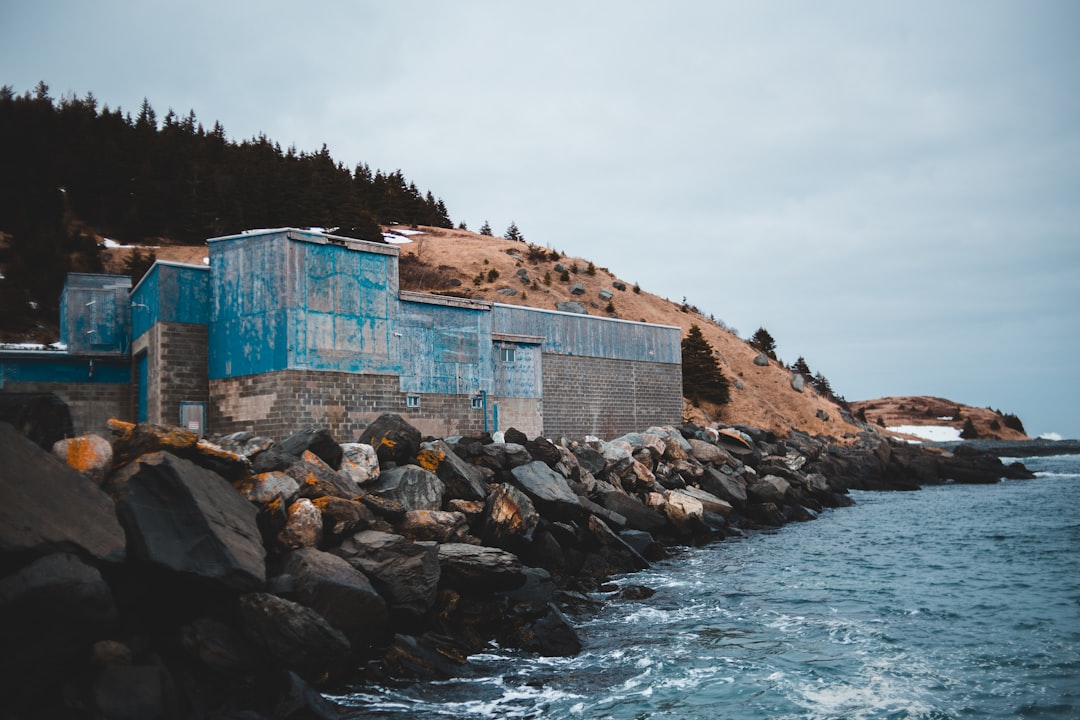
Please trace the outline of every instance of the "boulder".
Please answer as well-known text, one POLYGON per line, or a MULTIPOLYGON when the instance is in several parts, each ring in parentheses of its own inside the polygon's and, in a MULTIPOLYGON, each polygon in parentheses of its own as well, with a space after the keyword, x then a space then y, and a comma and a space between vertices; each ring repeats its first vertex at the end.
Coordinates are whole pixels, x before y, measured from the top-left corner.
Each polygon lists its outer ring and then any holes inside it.
POLYGON ((167 718, 175 702, 172 679, 164 667, 156 665, 115 665, 103 668, 95 680, 92 691, 94 704, 101 717, 119 720, 138 720, 142 718, 167 718))
POLYGON ((742 506, 747 500, 746 484, 741 478, 727 474, 710 466, 705 468, 702 476, 698 480, 698 485, 707 492, 727 502, 736 508, 742 506))
POLYGON ((355 500, 349 500, 332 496, 325 496, 311 501, 322 515, 323 536, 324 542, 328 540, 336 542, 343 538, 367 529, 377 521, 373 513, 363 502, 355 500))
POLYGON ((333 554, 340 556, 366 575, 391 610, 418 617, 424 615, 434 605, 440 576, 440 566, 436 544, 429 542, 414 542, 399 535, 369 530, 357 533, 332 550, 333 554))
POLYGON ((772 503, 776 505, 781 505, 790 489, 790 483, 785 479, 775 475, 767 475, 763 477, 755 478, 748 483, 747 491, 748 499, 757 503, 772 503))
POLYGON ((351 647, 345 635, 336 629, 316 611, 302 605, 268 593, 250 593, 239 597, 237 604, 237 615, 244 637, 259 651, 263 653, 278 666, 289 670, 317 686, 325 686, 342 677, 349 666, 351 647))
POLYGON ((700 501, 681 491, 668 491, 662 495, 661 509, 678 535, 687 536, 700 534, 705 527, 703 518, 704 514, 704 507, 700 501))
POLYGON ((581 517, 584 511, 576 495, 571 489, 564 478, 541 461, 532 461, 527 464, 512 468, 513 483, 531 499, 541 514, 555 520, 575 520, 581 517))
POLYGON ((348 499, 358 496, 362 491, 348 475, 335 470, 312 451, 305 451, 299 461, 286 468, 285 473, 294 479, 299 484, 299 496, 309 498, 314 498, 330 495, 348 499))
POLYGON ((719 467, 725 464, 733 468, 738 466, 740 463, 734 459, 730 453, 713 443, 691 437, 688 441, 691 447, 691 456, 700 462, 709 464, 719 467))
POLYGON ((270 438, 257 435, 251 431, 241 431, 216 438, 215 442, 219 447, 243 456, 251 460, 260 454, 276 446, 275 442, 270 438))
POLYGON ((440 583, 464 593, 472 594, 508 591, 521 587, 525 583, 526 579, 520 559, 515 555, 502 549, 461 543, 446 543, 438 546, 438 559, 441 570, 440 583))
POLYGON ((378 457, 373 447, 363 443, 345 443, 340 446, 343 453, 340 470, 358 485, 362 486, 368 482, 378 477, 380 470, 378 457))
POLYGON ((541 613, 527 617, 526 621, 518 631, 514 644, 527 652, 532 652, 547 657, 570 656, 578 654, 583 646, 579 635, 565 616, 554 603, 548 602, 541 613))
POLYGON ((469 528, 464 514, 459 512, 432 510, 409 510, 405 515, 400 526, 400 533, 407 538, 413 540, 433 541, 441 543, 454 542, 463 542, 469 536, 469 528))
POLYGON ((190 574, 214 581, 237 590, 249 590, 261 587, 265 580, 265 552, 256 519, 257 510, 220 477, 188 461, 165 452, 157 452, 140 457, 118 504, 118 512, 128 537, 132 554, 141 560, 174 572, 190 574))
POLYGON ((318 457, 335 471, 340 469, 343 453, 341 447, 326 428, 308 428, 294 433, 281 442, 282 449, 291 454, 302 458, 305 452, 311 452, 318 457))
POLYGON ((393 637, 382 661, 384 669, 393 677, 405 679, 428 681, 450 679, 460 674, 467 664, 467 657, 463 648, 447 637, 429 634, 420 637, 398 634, 393 637))
POLYGON ((205 617, 195 619, 180 629, 180 644, 186 654, 213 675, 220 676, 227 681, 241 680, 250 674, 252 670, 259 669, 266 665, 266 661, 242 635, 238 629, 218 619, 205 617))
POLYGON ((114 501, 92 481, 21 435, 10 424, 0 423, 0 495, 0 554, 36 557, 58 550, 70 551, 108 562, 121 562, 126 556, 126 538, 117 516, 114 501))
POLYGON ((572 451, 581 469, 586 471, 595 476, 600 474, 606 469, 607 465, 605 456, 600 452, 586 445, 582 444, 574 447, 572 451))
POLYGON ((598 504, 618 514, 626 519, 626 526, 632 529, 648 532, 653 532, 664 528, 666 524, 666 518, 654 508, 649 507, 636 498, 625 493, 614 490, 598 493, 594 498, 598 504))
POLYGON ((592 577, 603 578, 618 574, 635 572, 649 567, 649 563, 642 556, 615 533, 598 517, 590 516, 584 525, 590 547, 581 570, 585 574, 592 577))
POLYGON ((283 471, 270 471, 253 476, 242 483, 238 489, 241 495, 249 501, 257 505, 264 505, 279 497, 283 498, 287 501, 291 500, 299 494, 299 483, 283 471))
POLYGON ((445 489, 445 485, 435 474, 417 465, 405 465, 386 469, 366 487, 374 495, 399 502, 407 510, 441 510, 445 489))
POLYGON ((300 498, 288 506, 286 523, 283 529, 278 533, 276 547, 281 550, 293 550, 306 547, 311 548, 317 547, 323 540, 323 529, 322 514, 312 501, 306 498, 300 498))
POLYGON ((276 445, 274 445, 257 454, 251 462, 253 473, 259 474, 276 471, 285 471, 301 459, 297 456, 290 453, 276 445))
POLYGON ((558 311, 577 314, 587 315, 588 313, 584 304, 576 301, 556 301, 556 308, 558 311))
POLYGON ((678 491, 678 492, 689 496, 699 501, 702 505, 704 511, 714 513, 723 516, 729 515, 733 510, 732 504, 704 490, 692 486, 688 486, 678 491))
POLYGON ((480 471, 473 465, 466 462, 454 452, 452 448, 443 440, 436 440, 432 442, 423 443, 416 459, 424 469, 436 474, 444 484, 446 497, 452 499, 484 501, 487 494, 487 486, 480 471))
POLYGON ((48 451, 57 440, 75 435, 69 406, 55 393, 34 393, 2 392, 0 396, 0 423, 11 425, 17 433, 25 437, 38 447, 48 451))
POLYGON ((357 441, 369 445, 374 448, 381 463, 406 464, 415 458, 420 449, 421 432, 398 415, 388 413, 380 416, 365 429, 357 441))
POLYGON ((302 548, 287 554, 281 566, 281 573, 291 576, 293 586, 292 599, 317 612, 335 628, 344 634, 355 652, 365 652, 388 638, 388 615, 385 601, 375 590, 366 576, 341 557, 311 548, 302 548))
POLYGON ((541 519, 532 502, 526 494, 512 485, 504 483, 497 486, 487 499, 481 538, 485 544, 515 551, 532 541, 533 533, 541 519))
POLYGON ((55 553, 40 558, 0 581, 0 670, 6 681, 12 681, 11 672, 33 674, 56 671, 68 661, 80 657, 89 657, 91 647, 95 641, 108 637, 117 624, 117 611, 111 590, 98 570, 69 553, 55 553))
POLYGON ((120 467, 143 455, 163 451, 192 462, 231 481, 239 479, 251 472, 250 464, 246 458, 238 454, 224 449, 208 441, 202 441, 196 433, 180 427, 147 423, 132 424, 113 419, 108 422, 115 436, 113 443, 114 467, 120 467))
POLYGON ((583 295, 586 291, 584 285, 581 283, 576 283, 570 286, 569 290, 572 295, 583 295))
POLYGON ((760 366, 764 367, 769 365, 769 359, 768 355, 764 353, 760 353, 753 358, 753 365, 760 366))
POLYGON ((58 440, 52 447, 52 454, 74 469, 82 473, 100 486, 111 469, 113 460, 113 452, 111 444, 105 439, 98 435, 91 434, 78 437, 58 440))
POLYGON ((791 388, 797 392, 801 393, 804 391, 806 383, 804 376, 798 373, 792 375, 790 383, 791 388))

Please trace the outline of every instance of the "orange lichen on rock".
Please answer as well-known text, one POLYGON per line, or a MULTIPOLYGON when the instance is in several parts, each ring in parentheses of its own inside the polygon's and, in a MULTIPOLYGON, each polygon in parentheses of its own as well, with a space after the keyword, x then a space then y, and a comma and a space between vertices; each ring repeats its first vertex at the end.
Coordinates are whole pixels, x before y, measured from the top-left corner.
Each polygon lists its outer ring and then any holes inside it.
POLYGON ((420 466, 432 473, 436 472, 439 466, 445 458, 445 454, 430 448, 423 448, 417 455, 417 460, 420 466))

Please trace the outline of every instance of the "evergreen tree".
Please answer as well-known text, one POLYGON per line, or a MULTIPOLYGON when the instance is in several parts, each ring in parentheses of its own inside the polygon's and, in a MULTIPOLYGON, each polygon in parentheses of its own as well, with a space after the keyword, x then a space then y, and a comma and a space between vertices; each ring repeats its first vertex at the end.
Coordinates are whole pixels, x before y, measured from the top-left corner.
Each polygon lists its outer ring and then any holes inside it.
POLYGON ((766 355, 771 359, 776 360, 776 348, 775 341, 769 332, 763 327, 759 327, 750 340, 750 345, 766 355))
POLYGON ((479 234, 487 236, 493 236, 493 232, 488 222, 485 220, 479 231, 479 234))
POLYGON ((704 337, 698 325, 692 325, 682 343, 683 395, 696 405, 702 401, 720 404, 730 402, 730 385, 713 353, 713 349, 704 337))
POLYGON ((504 238, 508 240, 515 241, 524 242, 524 236, 520 232, 513 220, 505 233, 504 238))
POLYGON ((811 371, 807 363, 803 357, 800 355, 792 367, 792 369, 796 372, 803 375, 808 378, 812 377, 811 371))

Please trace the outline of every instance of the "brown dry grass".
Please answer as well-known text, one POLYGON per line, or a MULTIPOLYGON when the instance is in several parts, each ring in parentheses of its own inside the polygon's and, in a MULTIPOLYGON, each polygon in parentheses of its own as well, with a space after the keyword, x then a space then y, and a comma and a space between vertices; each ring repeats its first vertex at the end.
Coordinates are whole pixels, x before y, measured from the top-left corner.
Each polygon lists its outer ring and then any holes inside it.
POLYGON ((726 376, 732 381, 732 401, 722 406, 685 407, 684 420, 741 424, 772 430, 785 437, 792 428, 820 436, 829 436, 842 440, 861 429, 843 421, 839 406, 807 388, 801 394, 791 388, 791 373, 774 361, 766 367, 754 365, 753 360, 759 353, 738 337, 703 315, 646 291, 634 292, 634 282, 623 280, 626 291, 615 290, 614 281, 621 280, 596 263, 594 276, 585 272, 590 259, 565 256, 557 260, 530 260, 529 244, 464 231, 422 227, 423 234, 412 236, 414 242, 400 246, 403 255, 412 254, 428 265, 454 267, 461 286, 414 288, 432 292, 448 290, 468 293, 472 298, 555 310, 557 301, 582 301, 591 315, 677 326, 685 333, 695 323, 713 348, 726 376), (577 274, 571 273, 569 282, 562 282, 553 267, 557 263, 580 268, 577 274), (597 295, 602 288, 613 292, 614 313, 606 312, 607 303, 597 295), (536 284, 522 285, 515 272, 524 267, 536 284), (499 278, 474 285, 474 278, 495 269, 499 278), (582 296, 571 295, 570 286, 580 282, 586 289, 582 296), (497 293, 500 288, 514 288, 518 295, 508 296, 497 293), (818 417, 819 410, 828 416, 827 421, 818 417), (551 279, 550 286, 543 281, 548 272, 551 279))

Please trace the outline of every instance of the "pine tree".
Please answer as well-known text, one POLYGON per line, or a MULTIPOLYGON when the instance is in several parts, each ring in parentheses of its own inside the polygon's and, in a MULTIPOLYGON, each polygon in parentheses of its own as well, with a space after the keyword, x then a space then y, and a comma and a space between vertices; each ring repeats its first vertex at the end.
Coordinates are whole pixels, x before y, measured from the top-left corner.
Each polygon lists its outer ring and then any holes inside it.
POLYGON ((803 375, 808 378, 812 378, 812 373, 805 359, 800 355, 792 367, 792 369, 796 372, 803 375))
POLYGON ((479 234, 487 236, 493 236, 493 232, 488 222, 485 220, 479 231, 479 234))
POLYGON ((515 241, 524 242, 524 235, 519 230, 515 223, 512 221, 510 225, 507 229, 503 237, 508 240, 515 241))
POLYGON ((776 348, 775 341, 769 332, 763 327, 759 327, 750 340, 750 345, 766 355, 771 359, 776 360, 776 348))
POLYGON ((701 401, 722 404, 730 401, 730 384, 713 353, 713 349, 704 337, 698 325, 692 325, 682 343, 683 395, 696 405, 701 401))

